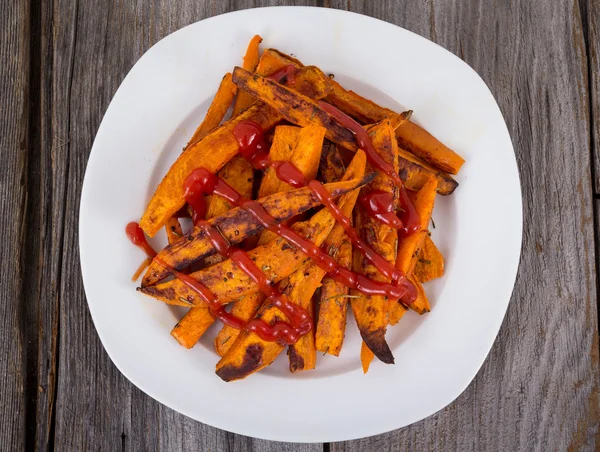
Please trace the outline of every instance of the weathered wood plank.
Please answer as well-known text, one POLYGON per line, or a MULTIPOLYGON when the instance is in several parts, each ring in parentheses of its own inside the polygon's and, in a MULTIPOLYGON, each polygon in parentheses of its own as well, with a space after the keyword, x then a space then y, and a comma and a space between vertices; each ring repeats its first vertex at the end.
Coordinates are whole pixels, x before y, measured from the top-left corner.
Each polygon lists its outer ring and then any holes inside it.
POLYGON ((597 0, 586 0, 582 5, 583 22, 585 27, 584 36, 586 43, 588 66, 591 127, 592 134, 591 138, 594 167, 594 173, 595 193, 600 195, 600 2, 597 0))
POLYGON ((495 95, 504 114, 513 140, 520 168, 524 207, 524 239, 520 270, 510 306, 498 339, 476 379, 455 402, 432 417, 404 429, 368 439, 332 445, 335 451, 384 450, 568 450, 595 450, 599 447, 598 344, 592 213, 586 60, 580 13, 577 2, 466 2, 415 2, 392 6, 352 0, 351 7, 395 23, 430 38, 461 57, 481 75, 495 95))
POLYGON ((0 177, 0 213, 0 229, 3 233, 3 239, 0 244, 0 257, 3 267, 0 277, 0 407, 2 418, 0 425, 0 444, 6 444, 15 449, 24 449, 26 441, 26 412, 32 396, 27 385, 28 337, 25 327, 28 321, 28 313, 21 302, 23 283, 23 228, 26 211, 27 187, 27 163, 29 124, 28 92, 29 86, 29 4, 26 0, 0 3, 0 34, 2 41, 0 48, 0 97, 3 109, 0 113, 0 147, 2 154, 0 177))

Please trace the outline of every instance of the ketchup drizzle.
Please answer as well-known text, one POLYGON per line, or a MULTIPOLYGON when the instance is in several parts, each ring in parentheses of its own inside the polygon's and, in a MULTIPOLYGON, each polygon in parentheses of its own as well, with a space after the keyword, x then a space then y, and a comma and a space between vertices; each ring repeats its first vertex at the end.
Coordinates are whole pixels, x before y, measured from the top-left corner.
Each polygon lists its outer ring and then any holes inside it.
POLYGON ((273 79, 279 83, 289 85, 295 85, 295 76, 298 70, 293 64, 288 64, 268 75, 267 78, 273 79))
MULTIPOLYGON (((279 321, 270 326, 260 318, 246 322, 228 313, 215 295, 205 286, 191 277, 172 268, 159 258, 147 242, 141 229, 137 223, 130 223, 126 229, 129 238, 188 287, 197 293, 213 315, 227 325, 257 333, 263 340, 270 341, 281 340, 287 344, 292 344, 313 328, 312 319, 306 310, 290 301, 273 286, 273 282, 260 270, 245 251, 230 244, 219 231, 204 219, 206 208, 204 194, 214 194, 222 197, 253 215, 265 229, 269 229, 299 249, 338 282, 369 295, 382 295, 396 300, 402 298, 405 303, 412 303, 417 298, 416 289, 403 273, 377 253, 361 239, 349 220, 335 203, 334 199, 318 180, 307 182, 303 174, 289 161, 269 161, 263 129, 252 121, 242 121, 234 129, 233 133, 238 143, 240 154, 257 169, 274 168, 279 179, 297 188, 308 186, 312 192, 342 226, 352 243, 391 283, 377 282, 342 267, 327 253, 285 225, 279 223, 256 201, 246 199, 224 181, 203 168, 196 169, 187 177, 184 186, 185 199, 194 211, 193 222, 205 231, 206 236, 219 254, 230 259, 238 266, 258 285, 260 290, 288 317, 291 323, 279 321)), ((390 165, 377 154, 365 130, 351 118, 325 102, 319 102, 322 108, 355 134, 359 147, 364 150, 371 164, 390 177, 400 188, 400 201, 403 213, 402 221, 393 213, 393 195, 375 190, 362 196, 360 201, 367 212, 387 224, 398 229, 406 235, 419 229, 418 216, 399 177, 390 165)), ((297 69, 291 64, 269 76, 278 80, 284 77, 288 83, 294 83, 293 76, 297 69)))
POLYGON ((135 245, 142 249, 146 254, 150 258, 154 258, 157 254, 155 250, 148 243, 143 230, 141 228, 137 222, 129 222, 126 227, 126 234, 130 241, 135 245))
POLYGON ((374 190, 359 197, 359 202, 368 215, 377 219, 383 223, 395 229, 400 229, 404 227, 404 224, 394 211, 394 197, 392 193, 379 190, 374 190))

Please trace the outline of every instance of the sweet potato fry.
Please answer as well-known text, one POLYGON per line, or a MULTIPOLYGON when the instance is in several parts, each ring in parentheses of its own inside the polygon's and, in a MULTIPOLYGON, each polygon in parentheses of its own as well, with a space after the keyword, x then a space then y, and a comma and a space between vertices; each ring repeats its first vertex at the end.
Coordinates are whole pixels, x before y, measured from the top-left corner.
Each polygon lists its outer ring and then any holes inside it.
POLYGON ((237 87, 232 81, 232 77, 231 73, 227 73, 223 78, 203 121, 198 127, 192 137, 189 141, 187 147, 188 147, 201 139, 210 132, 218 127, 223 119, 237 92, 237 87))
POLYGON ((422 285, 414 274, 411 274, 407 276, 414 285, 417 290, 417 298, 415 304, 422 307, 426 312, 430 312, 430 305, 424 289, 422 285))
MULTIPOLYGON (((357 149, 356 141, 352 133, 336 121, 312 99, 272 80, 249 72, 239 67, 235 67, 233 75, 233 80, 239 88, 248 92, 258 99, 268 104, 284 118, 290 122, 304 127, 312 124, 321 125, 327 129, 326 135, 328 139, 353 151, 357 149)), ((317 68, 312 67, 314 71, 321 71, 317 68)))
POLYGON ((264 51, 259 61, 256 71, 259 75, 267 76, 289 64, 291 64, 298 68, 303 67, 302 63, 292 57, 282 53, 275 49, 270 48, 264 51))
MULTIPOLYGON (((308 262, 304 267, 292 274, 289 278, 289 282, 283 293, 288 296, 289 300, 299 305, 308 311, 309 315, 314 319, 314 314, 312 298, 317 288, 321 285, 321 281, 325 273, 312 262, 308 262)), ((308 333, 303 336, 294 344, 288 346, 288 350, 289 368, 291 372, 295 372, 314 369, 316 365, 315 332, 313 327, 308 333)))
MULTIPOLYGON (((350 293, 357 298, 351 298, 351 306, 359 329, 364 342, 381 361, 390 364, 394 362, 393 356, 385 339, 388 305, 384 296, 370 296, 354 290, 350 293)), ((355 210, 356 227, 363 240, 388 261, 394 263, 398 237, 397 230, 366 214, 363 208, 359 205, 355 210)), ((368 131, 375 149, 382 158, 396 169, 398 164, 397 153, 398 147, 390 121, 386 119, 368 131)), ((354 252, 353 265, 354 270, 363 274, 376 281, 390 282, 383 275, 358 252, 354 252)), ((390 178, 383 174, 379 174, 372 183, 360 191, 367 193, 373 189, 395 194, 395 184, 390 178)))
POLYGON ((321 179, 326 182, 333 182, 341 179, 345 171, 345 165, 343 160, 337 147, 334 143, 327 141, 323 146, 320 159, 319 171, 321 176, 321 179))
MULTIPOLYGON (((319 156, 322 145, 325 130, 318 126, 312 126, 302 129, 291 126, 277 126, 270 152, 270 159, 274 161, 289 161, 304 174, 307 180, 314 179, 318 168, 319 156)), ((279 192, 288 191, 293 188, 280 180, 273 169, 269 168, 264 174, 258 196, 263 197, 279 192)), ((262 298, 259 293, 235 302, 231 312, 238 317, 248 320, 255 314, 260 305, 262 298)), ((215 340, 215 346, 218 354, 222 356, 225 351, 232 345, 240 331, 225 325, 215 340)), ((258 245, 263 245, 276 238, 276 234, 270 231, 262 231, 258 245)))
POLYGON ((408 189, 416 191, 420 190, 431 177, 435 177, 438 181, 438 193, 442 195, 447 195, 452 194, 458 185, 455 179, 447 173, 441 172, 417 157, 399 147, 399 175, 408 189))
MULTIPOLYGON (((217 365, 217 374, 226 381, 242 379, 270 364, 283 349, 282 345, 276 342, 270 342, 264 341, 254 333, 242 331, 233 345, 217 365)), ((325 273, 313 262, 307 261, 304 266, 289 278, 290 282, 284 292, 290 300, 298 303, 306 307, 310 305, 310 301, 325 273)), ((316 361, 316 352, 314 342, 314 334, 309 333, 292 346, 288 354, 290 359, 290 371, 313 369, 316 361)), ((337 223, 328 237, 324 247, 332 253, 339 247, 344 236, 344 229, 337 223)), ((354 176, 364 172, 366 164, 366 155, 360 150, 348 169, 346 175, 354 176)), ((270 323, 274 319, 287 320, 285 316, 276 308, 267 303, 260 311, 258 317, 270 323)), ((339 202, 341 210, 347 215, 351 212, 358 196, 358 190, 343 196, 339 202)), ((325 208, 317 214, 331 215, 325 208)))
MULTIPOLYGON (((315 344, 318 351, 336 356, 339 356, 343 343, 345 333, 347 309, 349 298, 349 288, 343 284, 337 282, 329 277, 325 277, 322 282, 318 321, 315 337, 315 344)), ((350 270, 352 261, 352 246, 350 242, 345 239, 340 246, 336 258, 339 265, 350 270)))
POLYGON ((375 355, 372 352, 364 341, 362 341, 361 346, 360 356, 361 364, 363 371, 364 375, 368 372, 370 365, 375 355))
MULTIPOLYGON (((251 40, 248 46, 247 51, 243 59, 243 68, 252 72, 256 71, 259 59, 259 45, 262 41, 262 39, 259 35, 255 35, 251 40)), ((232 118, 236 116, 242 111, 253 103, 255 102, 252 96, 245 92, 240 92, 236 98, 232 114, 232 118)))
MULTIPOLYGON (((426 237, 428 236, 427 228, 429 224, 434 204, 437 186, 437 180, 432 177, 417 194, 414 201, 415 208, 421 219, 421 230, 416 233, 410 235, 399 242, 396 263, 396 267, 408 275, 412 272, 417 261, 417 257, 426 237)), ((424 300, 419 298, 408 307, 420 314, 430 311, 428 303, 424 304, 424 300)), ((396 306, 401 304, 397 302, 396 306)))
MULTIPOLYGON (((318 170, 320 157, 325 131, 323 127, 312 125, 307 127, 301 128, 290 126, 279 126, 275 129, 275 133, 270 153, 270 159, 275 161, 280 160, 285 160, 290 162, 305 175, 306 180, 311 180, 315 178, 318 170)), ((274 168, 268 168, 263 177, 259 191, 259 197, 264 197, 274 193, 289 191, 293 189, 293 187, 279 179, 274 168)))
MULTIPOLYGON (((245 296, 240 299, 235 301, 231 310, 232 315, 247 322, 256 316, 257 312, 260 308, 264 301, 264 296, 260 291, 251 295, 245 296)), ((220 356, 224 356, 225 354, 233 344, 240 333, 240 330, 227 325, 224 325, 216 337, 214 341, 216 353, 220 356)))
MULTIPOLYGON (((210 255, 214 254, 215 250, 207 239, 201 228, 194 227, 180 240, 162 250, 158 255, 168 265, 178 270, 185 268, 193 263, 210 255)), ((309 188, 304 188, 273 195, 258 200, 272 217, 273 216, 279 223, 319 205, 319 201, 311 192, 309 188)), ((261 226, 251 214, 240 208, 230 210, 224 214, 209 220, 210 224, 218 228, 227 240, 233 244, 237 244, 261 230, 261 226)), ((359 179, 325 185, 328 191, 336 198, 348 192, 371 182, 376 175, 373 173, 359 179)), ((141 287, 152 285, 169 275, 169 272, 154 261, 144 276, 141 287)))
POLYGON ((214 322, 214 318, 207 307, 191 308, 186 314, 175 326, 170 333, 179 343, 181 345, 188 349, 193 347, 199 339, 214 322))
POLYGON ((441 170, 451 174, 457 174, 465 161, 462 157, 446 146, 434 137, 426 130, 413 122, 409 121, 396 129, 396 135, 401 146, 415 155, 423 159, 432 165, 441 170))
POLYGON ((422 283, 429 281, 436 278, 442 277, 444 273, 444 259, 442 254, 428 235, 425 238, 423 246, 418 256, 413 272, 417 279, 422 283))
POLYGON ((188 147, 171 167, 154 194, 141 220, 140 225, 147 234, 152 237, 165 222, 185 204, 184 195, 184 182, 186 178, 192 171, 201 166, 214 173, 218 171, 232 158, 238 153, 239 147, 232 131, 238 123, 245 120, 251 120, 264 129, 270 129, 279 119, 279 115, 271 109, 261 104, 256 104, 246 110, 236 118, 228 121, 210 133, 201 140, 188 147))
MULTIPOLYGON (((264 341, 256 334, 243 329, 229 349, 216 365, 216 374, 223 380, 227 382, 242 379, 254 373, 271 364, 275 359, 283 350, 285 346, 279 342, 270 342, 264 341)), ((279 321, 286 321, 287 319, 279 310, 274 308, 272 304, 266 303, 260 309, 257 318, 264 320, 267 324, 273 324, 279 321)))
MULTIPOLYGON (((424 129, 413 122, 408 121, 396 129, 396 136, 401 146, 441 170, 456 175, 465 160, 430 134, 424 129)), ((353 117, 364 124, 378 122, 387 117, 391 117, 398 114, 389 109, 381 107, 373 102, 349 90, 344 89, 341 85, 332 80, 332 92, 325 100, 345 113, 353 117)))
MULTIPOLYGON (((236 156, 231 160, 219 171, 218 176, 231 186, 246 199, 250 199, 252 195, 252 190, 254 179, 254 171, 251 164, 247 160, 240 156, 236 156)), ((219 196, 212 195, 208 197, 207 204, 206 219, 210 219, 226 213, 234 207, 226 200, 219 196)), ((205 262, 209 266, 222 260, 222 256, 216 255, 206 257, 205 262)))
POLYGON ((174 243, 183 237, 183 232, 179 221, 176 217, 172 217, 167 220, 165 227, 167 236, 168 243, 170 244, 174 243))

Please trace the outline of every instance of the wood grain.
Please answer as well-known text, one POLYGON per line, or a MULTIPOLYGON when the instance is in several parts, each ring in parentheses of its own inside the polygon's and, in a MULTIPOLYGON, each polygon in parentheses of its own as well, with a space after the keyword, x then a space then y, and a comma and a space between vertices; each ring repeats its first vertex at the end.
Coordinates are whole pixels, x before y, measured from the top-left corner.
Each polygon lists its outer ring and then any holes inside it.
POLYGON ((594 244, 593 189, 600 190, 600 119, 599 6, 597 0, 534 2, 527 0, 382 1, 346 0, 299 1, 205 0, 40 0, 0 2, 0 23, 3 41, 0 47, 0 146, 5 151, 0 178, 3 239, 0 256, 7 265, 0 275, 0 404, 4 418, 0 426, 0 448, 76 450, 137 450, 318 451, 325 446, 276 443, 236 435, 200 424, 159 404, 131 385, 116 369, 102 347, 89 316, 79 269, 77 222, 81 185, 92 141, 109 102, 128 71, 151 45, 175 30, 206 17, 238 9, 284 4, 302 4, 347 9, 392 22, 437 42, 469 63, 483 78, 498 101, 510 131, 520 167, 524 207, 524 237, 520 270, 512 300, 498 339, 476 379, 454 403, 433 416, 407 428, 363 440, 325 445, 332 450, 597 450, 600 446, 600 420, 596 256, 594 244))
POLYGON ((0 277, 0 406, 2 410, 2 421, 0 425, 0 444, 9 444, 16 449, 24 449, 26 438, 26 408, 31 397, 35 398, 35 394, 31 394, 25 384, 28 357, 27 352, 28 337, 24 331, 29 317, 22 303, 23 274, 24 260, 22 254, 27 192, 27 158, 29 127, 28 93, 29 89, 29 31, 28 2, 14 2, 0 3, 0 29, 2 40, 0 47, 0 97, 3 107, 0 116, 0 148, 3 152, 2 167, 0 174, 0 188, 2 195, 0 199, 0 229, 3 233, 3 239, 0 243, 0 257, 3 267, 0 277))
POLYGON ((582 20, 584 28, 583 32, 586 45, 588 79, 589 87, 591 134, 591 142, 594 166, 594 182, 595 194, 600 194, 600 2, 597 0, 589 0, 581 2, 582 16, 582 20))

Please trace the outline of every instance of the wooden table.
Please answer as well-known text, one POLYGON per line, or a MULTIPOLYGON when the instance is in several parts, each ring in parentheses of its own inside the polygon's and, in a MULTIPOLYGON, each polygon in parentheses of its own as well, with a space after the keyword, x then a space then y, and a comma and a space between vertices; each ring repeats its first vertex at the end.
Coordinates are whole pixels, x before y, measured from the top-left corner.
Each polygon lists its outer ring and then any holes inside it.
POLYGON ((3 269, 0 275, 0 449, 115 450, 299 451, 450 450, 597 450, 600 446, 599 367, 597 305, 600 181, 600 5, 597 0, 483 0, 309 1, 305 2, 229 0, 7 0, 0 2, 0 77, 1 208, 0 229, 4 235, 0 247, 3 269), (456 401, 436 414, 409 427, 375 437, 342 443, 305 445, 274 443, 236 435, 200 424, 157 403, 133 386, 118 372, 101 345, 88 312, 79 267, 77 222, 80 193, 86 164, 95 133, 112 96, 131 67, 150 46, 173 31, 207 17, 247 7, 298 3, 352 10, 397 24, 436 42, 464 60, 481 75, 494 94, 507 121, 520 168, 524 211, 524 234, 520 268, 511 304, 493 349, 474 381, 456 401))

